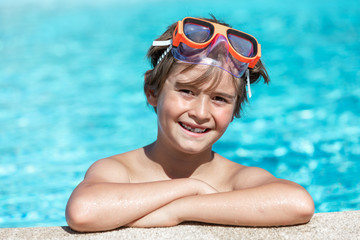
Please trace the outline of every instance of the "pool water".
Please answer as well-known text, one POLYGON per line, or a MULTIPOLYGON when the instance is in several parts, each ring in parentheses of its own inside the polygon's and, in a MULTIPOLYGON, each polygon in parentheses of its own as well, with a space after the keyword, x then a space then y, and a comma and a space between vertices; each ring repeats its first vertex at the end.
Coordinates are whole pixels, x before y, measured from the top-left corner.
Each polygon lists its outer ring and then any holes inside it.
POLYGON ((169 24, 186 16, 206 16, 210 13, 257 37, 262 46, 262 56, 272 80, 269 86, 261 84, 252 87, 253 97, 245 108, 241 119, 236 119, 214 149, 226 157, 245 165, 263 167, 278 177, 297 182, 306 188, 314 198, 317 212, 360 210, 360 56, 360 9, 356 0, 342 1, 272 1, 218 1, 179 1, 152 0, 118 1, 55 1, 17 1, 0 1, 0 227, 18 227, 66 225, 64 211, 67 200, 75 186, 81 181, 87 168, 96 160, 146 145, 156 139, 156 116, 146 104, 142 88, 143 74, 150 66, 144 56, 153 39, 160 35, 169 24))

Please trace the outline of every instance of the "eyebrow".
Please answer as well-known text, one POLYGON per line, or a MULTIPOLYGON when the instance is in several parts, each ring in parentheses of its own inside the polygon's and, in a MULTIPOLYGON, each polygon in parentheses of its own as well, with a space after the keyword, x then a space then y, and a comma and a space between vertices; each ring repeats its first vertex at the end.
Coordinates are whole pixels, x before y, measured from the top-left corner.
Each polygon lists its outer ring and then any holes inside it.
POLYGON ((195 88, 193 84, 191 82, 187 82, 177 81, 175 83, 175 87, 177 88, 188 87, 195 88))

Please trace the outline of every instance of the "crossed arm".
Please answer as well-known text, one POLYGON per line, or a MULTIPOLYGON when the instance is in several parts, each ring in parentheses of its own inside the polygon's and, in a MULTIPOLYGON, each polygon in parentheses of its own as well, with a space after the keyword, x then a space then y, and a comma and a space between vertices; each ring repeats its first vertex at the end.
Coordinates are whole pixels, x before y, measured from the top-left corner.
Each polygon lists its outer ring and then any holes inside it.
MULTIPOLYGON (((102 172, 105 166, 95 165, 88 172, 84 180, 74 191, 69 200, 66 211, 66 217, 70 227, 78 231, 101 231, 114 229, 122 226, 143 227, 156 227, 173 226, 185 221, 197 221, 211 223, 250 226, 267 226, 300 224, 308 222, 313 214, 314 206, 311 198, 305 190, 295 183, 271 177, 263 183, 259 185, 227 192, 217 192, 213 187, 202 181, 190 178, 151 182, 147 183, 130 183, 124 168, 122 173, 118 167, 111 176, 112 180, 97 176, 96 172, 102 172), (116 182, 111 182, 116 178, 116 182)), ((112 163, 108 163, 105 168, 111 173, 112 163)))

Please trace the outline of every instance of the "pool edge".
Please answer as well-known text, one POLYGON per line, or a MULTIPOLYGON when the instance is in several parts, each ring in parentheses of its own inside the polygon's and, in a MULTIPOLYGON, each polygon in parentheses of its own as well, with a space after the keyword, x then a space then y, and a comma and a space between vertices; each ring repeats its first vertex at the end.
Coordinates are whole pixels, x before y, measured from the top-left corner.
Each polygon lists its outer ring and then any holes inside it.
POLYGON ((151 239, 182 239, 180 240, 190 239, 289 239, 358 239, 360 235, 360 211, 347 211, 343 212, 316 213, 310 222, 303 225, 284 227, 256 228, 212 225, 206 224, 183 224, 175 227, 165 228, 151 228, 147 229, 133 228, 123 228, 113 231, 98 233, 88 233, 84 234, 71 231, 68 227, 61 226, 53 227, 6 228, 0 229, 0 239, 151 239))

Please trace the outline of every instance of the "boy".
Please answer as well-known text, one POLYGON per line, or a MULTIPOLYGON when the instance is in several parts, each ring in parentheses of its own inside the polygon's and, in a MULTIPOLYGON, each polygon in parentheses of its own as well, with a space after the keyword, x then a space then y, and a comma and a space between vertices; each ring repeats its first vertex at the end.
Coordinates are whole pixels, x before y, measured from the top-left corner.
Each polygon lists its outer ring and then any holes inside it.
POLYGON ((261 75, 265 82, 269 81, 266 71, 260 60, 260 46, 252 36, 231 28, 215 19, 186 18, 171 26, 151 47, 148 54, 154 68, 145 74, 144 90, 149 104, 154 107, 158 120, 158 136, 155 142, 145 147, 97 161, 89 168, 84 179, 73 192, 67 205, 66 214, 67 222, 72 229, 79 231, 101 231, 114 229, 122 226, 141 227, 158 227, 173 226, 185 221, 195 221, 220 224, 246 226, 272 226, 302 224, 310 220, 314 212, 313 200, 304 188, 292 182, 276 178, 264 169, 243 166, 227 159, 212 151, 212 146, 222 135, 234 117, 239 117, 241 106, 247 100, 246 85, 250 96, 250 84, 258 80, 261 75))

